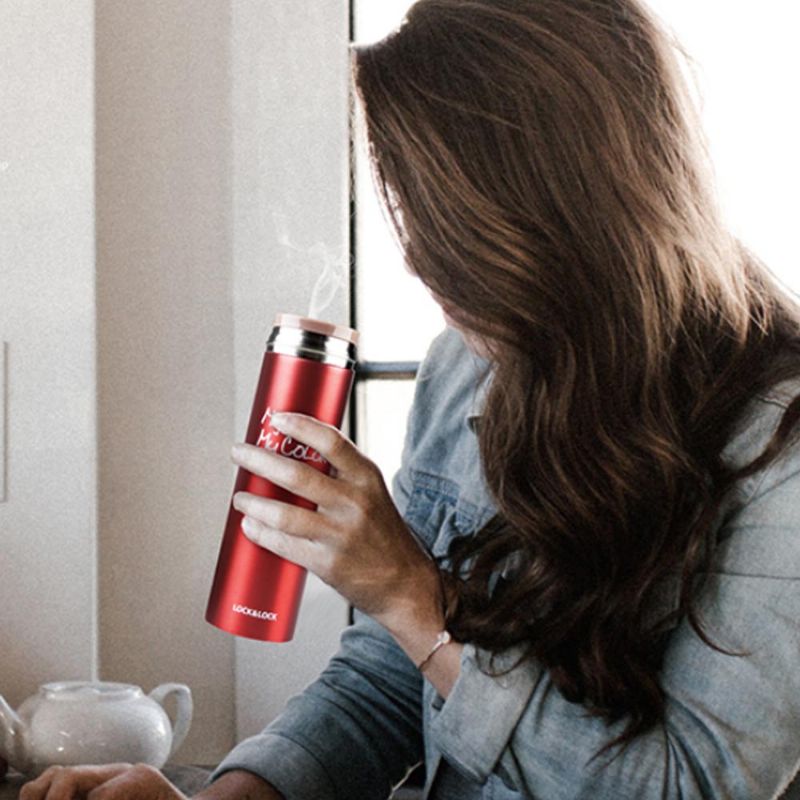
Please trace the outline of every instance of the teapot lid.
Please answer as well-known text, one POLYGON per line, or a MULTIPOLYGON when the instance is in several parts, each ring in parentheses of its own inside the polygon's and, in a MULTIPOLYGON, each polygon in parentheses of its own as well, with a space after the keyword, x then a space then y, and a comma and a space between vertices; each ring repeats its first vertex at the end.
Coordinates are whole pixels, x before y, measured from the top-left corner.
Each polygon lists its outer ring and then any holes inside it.
POLYGON ((142 691, 140 687, 130 684, 113 682, 93 681, 61 681, 43 684, 40 689, 49 698, 68 700, 95 701, 129 699, 136 696, 141 695, 142 691))

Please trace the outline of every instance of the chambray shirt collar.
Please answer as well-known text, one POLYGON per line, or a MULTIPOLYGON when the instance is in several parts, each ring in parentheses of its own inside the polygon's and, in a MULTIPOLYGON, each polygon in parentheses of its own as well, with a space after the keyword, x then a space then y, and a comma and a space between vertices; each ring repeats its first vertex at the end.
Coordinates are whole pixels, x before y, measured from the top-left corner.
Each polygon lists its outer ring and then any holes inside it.
POLYGON ((477 434, 479 421, 482 415, 488 393, 492 382, 493 372, 489 371, 482 375, 482 371, 488 363, 481 359, 477 360, 478 365, 477 374, 479 381, 475 390, 471 395, 466 418, 467 425, 472 432, 477 434))

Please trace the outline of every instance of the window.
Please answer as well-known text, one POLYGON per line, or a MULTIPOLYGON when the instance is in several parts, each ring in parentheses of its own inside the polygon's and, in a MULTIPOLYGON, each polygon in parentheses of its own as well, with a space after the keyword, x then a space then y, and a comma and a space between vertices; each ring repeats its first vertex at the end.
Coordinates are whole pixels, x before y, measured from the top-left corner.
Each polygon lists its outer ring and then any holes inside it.
MULTIPOLYGON (((359 147, 353 164, 355 188, 352 240, 354 263, 352 307, 355 315, 354 324, 361 333, 358 380, 353 408, 355 417, 351 422, 362 450, 377 463, 388 483, 399 466, 406 422, 413 395, 416 369, 433 337, 445 327, 441 312, 419 280, 411 276, 404 268, 401 254, 378 203, 364 149, 359 147)), ((399 24, 410 4, 409 0, 352 0, 352 37, 354 41, 364 42, 378 40, 399 24)))
POLYGON ((721 0, 650 0, 649 5, 675 32, 693 59, 702 96, 701 111, 717 174, 719 197, 731 230, 759 255, 783 283, 796 292, 800 291, 800 265, 798 261, 795 229, 800 207, 796 188, 800 179, 800 122, 794 101, 796 76, 800 70, 800 53, 796 45, 796 27, 793 23, 793 6, 781 0, 764 0, 754 15, 752 5, 721 0))

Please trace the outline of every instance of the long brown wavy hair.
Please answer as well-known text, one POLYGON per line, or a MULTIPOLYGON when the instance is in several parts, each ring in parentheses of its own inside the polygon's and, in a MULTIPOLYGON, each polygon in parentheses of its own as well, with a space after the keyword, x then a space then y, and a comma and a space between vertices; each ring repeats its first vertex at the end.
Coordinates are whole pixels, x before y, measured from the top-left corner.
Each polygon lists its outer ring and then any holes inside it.
POLYGON ((494 374, 479 428, 481 463, 499 514, 474 536, 457 540, 451 552, 453 573, 460 576, 448 626, 457 638, 496 653, 516 644, 546 667, 563 695, 611 721, 625 719, 622 744, 664 718, 664 697, 658 678, 671 618, 653 619, 652 601, 664 580, 679 578, 679 606, 671 619, 687 618, 708 645, 719 648, 703 630, 694 602, 713 551, 713 524, 728 488, 772 461, 797 435, 800 397, 791 402, 763 455, 736 472, 721 455, 753 396, 800 373, 800 313, 794 299, 723 224, 708 147, 680 60, 681 47, 655 16, 637 0, 418 0, 398 30, 377 44, 353 47, 354 81, 365 123, 374 176, 408 264, 465 330, 485 341, 494 374), (516 559, 513 581, 496 579, 510 558, 516 559))

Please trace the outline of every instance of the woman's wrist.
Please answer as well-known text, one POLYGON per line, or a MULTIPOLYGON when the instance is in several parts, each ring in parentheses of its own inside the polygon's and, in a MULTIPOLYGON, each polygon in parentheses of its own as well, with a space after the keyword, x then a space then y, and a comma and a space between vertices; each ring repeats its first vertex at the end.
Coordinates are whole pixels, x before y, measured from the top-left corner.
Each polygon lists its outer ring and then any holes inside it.
POLYGON ((440 645, 441 634, 445 631, 443 614, 437 623, 432 622, 432 618, 424 616, 417 617, 407 616, 393 629, 389 629, 395 639, 411 660, 443 698, 448 696, 460 673, 460 657, 464 646, 451 638, 445 643, 440 645))
POLYGON ((417 576, 405 594, 390 605, 386 612, 375 618, 390 633, 414 664, 422 668, 426 677, 442 696, 446 697, 458 677, 462 645, 451 639, 445 643, 441 641, 446 628, 444 586, 438 570, 432 561, 429 566, 417 576))

